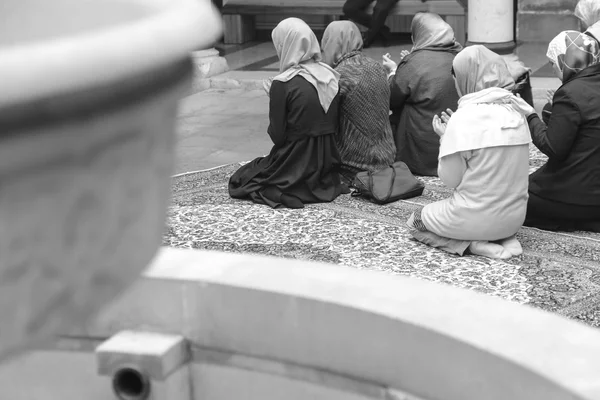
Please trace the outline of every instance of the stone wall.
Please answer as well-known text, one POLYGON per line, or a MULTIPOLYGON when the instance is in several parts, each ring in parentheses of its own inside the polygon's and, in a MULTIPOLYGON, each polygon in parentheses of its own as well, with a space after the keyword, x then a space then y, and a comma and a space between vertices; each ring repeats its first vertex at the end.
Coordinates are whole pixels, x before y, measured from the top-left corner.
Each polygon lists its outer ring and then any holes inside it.
POLYGON ((517 12, 517 40, 520 42, 548 42, 561 31, 570 29, 579 30, 579 21, 573 14, 573 10, 578 0, 519 0, 517 12))

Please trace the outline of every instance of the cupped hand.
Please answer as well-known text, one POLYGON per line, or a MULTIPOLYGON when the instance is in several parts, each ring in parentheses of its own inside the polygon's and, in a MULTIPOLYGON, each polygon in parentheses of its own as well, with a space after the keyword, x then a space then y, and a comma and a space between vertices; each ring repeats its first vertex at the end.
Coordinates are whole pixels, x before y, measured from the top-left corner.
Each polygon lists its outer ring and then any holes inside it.
POLYGON ((384 55, 383 56, 383 61, 382 63, 387 73, 390 73, 395 71, 397 67, 397 65, 391 58, 390 54, 388 53, 384 55))
POLYGON ((535 109, 524 100, 522 98, 519 93, 515 95, 516 99, 513 100, 512 103, 513 108, 524 116, 528 117, 530 115, 535 113, 535 109))
POLYGON ((451 109, 448 108, 447 110, 442 112, 441 114, 441 118, 443 123, 447 124, 451 117, 454 113, 451 109))
POLYGON ((435 133, 440 137, 442 137, 445 133, 446 128, 447 124, 441 120, 443 119, 436 115, 433 118, 432 125, 435 133))

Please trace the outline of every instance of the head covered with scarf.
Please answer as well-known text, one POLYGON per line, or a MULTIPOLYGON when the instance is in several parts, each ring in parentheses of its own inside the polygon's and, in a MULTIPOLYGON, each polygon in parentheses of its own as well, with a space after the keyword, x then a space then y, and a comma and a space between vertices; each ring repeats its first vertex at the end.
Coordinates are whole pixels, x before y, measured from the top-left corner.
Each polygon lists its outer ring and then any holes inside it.
POLYGON ((453 62, 453 69, 460 98, 458 108, 449 121, 440 148, 439 158, 459 152, 492 147, 528 144, 531 140, 528 126, 525 116, 535 111, 524 100, 516 96, 510 91, 515 83, 503 58, 482 45, 475 45, 466 48, 456 56, 453 62))
POLYGON ((282 82, 286 82, 299 75, 313 85, 317 91, 321 105, 326 113, 338 92, 338 86, 339 74, 327 65, 321 62, 321 50, 315 34, 305 22, 297 18, 287 18, 278 24, 272 32, 272 38, 280 63, 280 73, 273 79, 282 82))
POLYGON ((586 34, 570 30, 572 31, 564 31, 558 34, 549 44, 547 54, 548 59, 555 65, 559 72, 562 81, 566 82, 571 79, 579 72, 588 67, 600 63, 600 52, 598 42, 586 34))
POLYGON ((456 84, 459 95, 463 96, 489 88, 500 88, 508 90, 512 90, 515 84, 514 80, 503 58, 492 51, 481 45, 475 45, 466 48, 457 55, 453 61, 453 72, 456 80, 456 84))
POLYGON ((413 45, 412 52, 419 50, 446 50, 458 53, 463 47, 455 40, 455 34, 451 26, 442 19, 438 14, 427 12, 420 12, 415 15, 412 21, 411 28, 413 45))
POLYGON ((581 20, 584 25, 586 29, 592 26, 600 20, 600 1, 596 0, 579 0, 574 10, 574 15, 581 20))
POLYGON ((337 66, 341 60, 351 55, 361 51, 363 47, 363 42, 360 30, 352 21, 334 21, 329 24, 325 31, 321 42, 323 62, 333 67, 337 66))

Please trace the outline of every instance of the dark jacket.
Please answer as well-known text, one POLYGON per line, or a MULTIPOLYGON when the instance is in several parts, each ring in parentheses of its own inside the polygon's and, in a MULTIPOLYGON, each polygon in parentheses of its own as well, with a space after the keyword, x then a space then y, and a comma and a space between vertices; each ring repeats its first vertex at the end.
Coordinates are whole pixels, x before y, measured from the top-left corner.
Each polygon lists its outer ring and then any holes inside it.
POLYGON ((547 127, 535 113, 528 117, 533 143, 550 158, 546 164, 530 176, 530 191, 543 198, 570 204, 600 206, 600 64, 585 69, 566 82, 556 91, 553 100, 552 111, 547 127))
POLYGON ((430 50, 423 49, 414 52, 406 57, 399 65, 395 75, 390 80, 391 95, 390 102, 390 108, 392 112, 391 120, 397 152, 396 160, 405 162, 411 171, 416 175, 437 176, 438 158, 440 142, 439 136, 434 132, 432 125, 433 116, 449 108, 455 111, 459 99, 451 72, 456 51, 430 50))

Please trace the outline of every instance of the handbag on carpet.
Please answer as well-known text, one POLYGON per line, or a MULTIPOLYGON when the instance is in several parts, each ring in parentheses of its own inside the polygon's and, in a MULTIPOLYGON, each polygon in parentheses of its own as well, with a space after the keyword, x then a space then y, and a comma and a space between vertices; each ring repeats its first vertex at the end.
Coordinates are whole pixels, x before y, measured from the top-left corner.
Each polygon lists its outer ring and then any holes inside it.
POLYGON ((374 172, 367 171, 359 172, 355 177, 350 186, 356 190, 352 194, 353 197, 362 196, 370 199, 377 204, 385 204, 399 200, 420 196, 424 190, 424 184, 414 177, 405 163, 398 161, 393 164, 385 168, 374 172))

